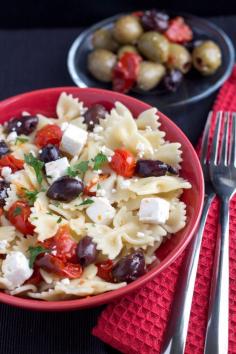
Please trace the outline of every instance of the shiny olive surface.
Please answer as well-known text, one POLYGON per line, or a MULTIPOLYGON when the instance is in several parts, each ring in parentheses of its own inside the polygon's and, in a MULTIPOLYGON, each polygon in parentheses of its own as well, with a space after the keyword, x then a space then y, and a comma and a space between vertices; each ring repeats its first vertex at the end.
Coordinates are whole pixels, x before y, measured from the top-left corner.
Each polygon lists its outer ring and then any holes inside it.
POLYGON ((168 172, 172 174, 178 174, 177 170, 170 165, 158 160, 146 160, 142 159, 144 160, 138 160, 136 164, 136 168, 135 171, 137 175, 141 177, 145 177, 156 176, 156 177, 165 175, 168 172))
POLYGON ((121 47, 120 48, 118 51, 117 55, 119 59, 121 58, 124 53, 130 52, 134 53, 138 53, 138 51, 135 46, 129 45, 125 45, 121 47))
POLYGON ((143 29, 138 18, 136 16, 128 15, 127 16, 123 16, 116 21, 114 25, 113 31, 113 35, 114 37, 119 43, 124 44, 131 44, 136 42, 143 32, 143 29))
POLYGON ((124 257, 119 260, 112 270, 112 274, 114 282, 125 282, 129 283, 135 280, 139 277, 143 275, 145 272, 145 261, 143 253, 141 251, 137 251, 133 253, 124 257))
POLYGON ((40 150, 38 158, 45 163, 46 163, 57 160, 58 159, 62 157, 60 152, 58 148, 54 145, 53 144, 49 144, 45 146, 40 150))
POLYGON ((0 207, 3 207, 5 204, 5 199, 8 197, 7 190, 10 186, 9 183, 8 183, 4 181, 0 181, 0 207))
POLYGON ((145 91, 151 90, 152 89, 156 86, 157 86, 164 76, 166 71, 165 67, 161 64, 147 61, 142 61, 144 62, 141 62, 139 71, 137 79, 137 87, 145 91))
POLYGON ((23 117, 15 118, 14 118, 9 121, 8 122, 6 126, 6 131, 9 133, 15 131, 18 135, 25 134, 23 135, 28 135, 32 133, 36 128, 38 123, 38 117, 36 116, 21 116, 23 117))
POLYGON ((95 49, 106 49, 112 51, 112 52, 117 50, 119 46, 119 45, 113 38, 111 30, 105 28, 101 28, 94 32, 92 39, 92 44, 95 49))
POLYGON ((203 41, 200 45, 195 48, 194 49, 192 54, 194 67, 203 75, 210 75, 214 73, 220 66, 222 62, 222 58, 221 51, 218 45, 212 41, 208 40, 207 41, 203 41))
POLYGON ((88 69, 93 76, 97 79, 104 82, 110 82, 112 79, 112 71, 116 63, 116 55, 114 54, 110 51, 103 49, 96 49, 89 54, 88 59, 88 69))
POLYGON ((8 153, 10 152, 8 151, 10 151, 8 146, 7 145, 4 140, 0 140, 0 157, 8 153))
POLYGON ((67 176, 63 176, 52 183, 47 192, 47 197, 54 200, 65 202, 69 202, 73 200, 77 197, 83 192, 84 187, 83 182, 74 178, 67 176))
POLYGON ((87 236, 84 237, 84 238, 79 241, 77 248, 77 254, 79 261, 80 264, 84 267, 95 262, 97 253, 96 246, 91 237, 87 236))
POLYGON ((164 36, 157 32, 153 31, 148 31, 150 32, 145 32, 140 38, 138 42, 138 48, 141 53, 145 57, 150 60, 155 62, 164 63, 167 61, 169 53, 169 42, 164 36))
POLYGON ((183 46, 178 44, 172 44, 172 42, 169 46, 169 53, 168 57, 167 66, 170 69, 176 69, 180 70, 183 74, 186 74, 191 68, 192 59, 190 54, 188 50, 183 46))
POLYGON ((84 121, 87 125, 87 129, 92 132, 96 124, 99 124, 99 119, 104 119, 107 112, 106 108, 103 105, 99 104, 95 104, 92 106, 85 112, 84 117, 84 121))

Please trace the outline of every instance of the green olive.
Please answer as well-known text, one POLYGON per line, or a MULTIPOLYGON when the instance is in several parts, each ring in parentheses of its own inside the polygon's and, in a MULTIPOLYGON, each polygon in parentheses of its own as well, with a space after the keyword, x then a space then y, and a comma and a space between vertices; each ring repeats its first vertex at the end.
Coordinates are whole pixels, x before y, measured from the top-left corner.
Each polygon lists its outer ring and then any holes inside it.
POLYGON ((190 70, 191 66, 192 59, 190 54, 187 49, 183 46, 178 44, 170 44, 169 47, 169 54, 167 63, 167 67, 170 69, 176 69, 180 70, 183 74, 185 74, 190 70))
POLYGON ((220 66, 222 62, 222 56, 221 51, 218 45, 212 41, 208 40, 203 42, 193 50, 192 56, 193 58, 193 64, 196 69, 203 75, 210 75, 214 73, 220 66))
POLYGON ((94 32, 92 39, 92 43, 94 48, 97 49, 106 49, 114 52, 118 49, 119 45, 114 39, 112 35, 112 33, 110 29, 102 28, 94 32))
POLYGON ((141 62, 139 71, 137 79, 137 87, 145 91, 146 91, 150 90, 156 86, 157 86, 164 76, 166 71, 165 67, 161 64, 147 61, 142 61, 144 62, 141 62))
POLYGON ((169 43, 167 39, 162 35, 157 32, 153 31, 148 31, 143 34, 140 38, 138 42, 138 48, 141 53, 148 59, 152 61, 162 63, 166 62, 168 58, 169 48, 169 43))
POLYGON ((130 15, 126 16, 124 16, 120 18, 115 22, 113 30, 113 35, 114 37, 119 43, 124 44, 131 44, 136 42, 143 32, 143 30, 138 18, 134 16, 130 15))
POLYGON ((127 45, 120 47, 120 49, 119 49, 117 54, 119 59, 120 58, 121 58, 122 55, 127 52, 138 53, 138 52, 135 46, 130 45, 127 45))
POLYGON ((112 79, 112 71, 116 63, 116 55, 110 51, 103 49, 97 49, 93 51, 88 55, 88 69, 91 74, 97 79, 104 82, 110 82, 112 79))

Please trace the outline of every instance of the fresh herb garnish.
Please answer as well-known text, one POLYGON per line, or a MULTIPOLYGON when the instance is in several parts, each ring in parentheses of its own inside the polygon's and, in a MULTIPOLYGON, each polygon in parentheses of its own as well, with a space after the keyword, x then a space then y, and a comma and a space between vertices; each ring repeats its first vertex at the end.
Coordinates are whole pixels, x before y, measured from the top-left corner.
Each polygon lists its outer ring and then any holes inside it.
POLYGON ((37 198, 38 191, 33 191, 25 190, 25 197, 28 199, 29 203, 33 205, 37 198))
POLYGON ((61 223, 62 219, 62 217, 60 216, 57 221, 57 223, 61 223))
POLYGON ((25 158, 25 162, 34 169, 38 183, 41 184, 43 179, 43 174, 42 169, 44 165, 44 162, 41 161, 34 157, 32 153, 29 154, 24 156, 25 158))
POLYGON ((41 246, 38 246, 34 247, 30 246, 28 249, 29 255, 30 255, 29 264, 30 268, 33 268, 34 263, 36 258, 38 255, 46 252, 49 253, 52 251, 41 246))
POLYGON ((94 166, 93 169, 95 170, 99 170, 104 163, 108 162, 107 156, 101 152, 97 154, 94 159, 91 160, 94 162, 94 166))
POLYGON ((17 145, 17 143, 18 143, 22 144, 27 142, 30 140, 28 138, 24 137, 18 136, 15 141, 15 145, 17 145))
POLYGON ((70 177, 74 177, 78 175, 79 174, 84 174, 88 169, 89 165, 89 161, 82 161, 79 163, 69 167, 67 171, 67 172, 70 177))
POLYGON ((16 216, 21 215, 22 211, 22 208, 20 207, 16 207, 13 212, 13 216, 16 216))
POLYGON ((93 203, 95 202, 91 199, 87 199, 85 200, 81 203, 78 205, 80 206, 84 205, 88 205, 93 203))

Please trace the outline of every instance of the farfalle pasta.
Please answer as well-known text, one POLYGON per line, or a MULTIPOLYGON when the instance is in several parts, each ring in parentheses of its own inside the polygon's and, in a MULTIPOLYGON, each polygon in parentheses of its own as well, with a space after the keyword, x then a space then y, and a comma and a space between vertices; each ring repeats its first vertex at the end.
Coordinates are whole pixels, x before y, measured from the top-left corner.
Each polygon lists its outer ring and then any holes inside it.
POLYGON ((156 260, 155 251, 167 237, 175 237, 174 234, 185 227, 187 220, 186 213, 187 207, 181 198, 184 189, 191 188, 191 184, 181 177, 181 145, 177 142, 166 142, 155 108, 148 109, 136 117, 121 102, 116 102, 110 111, 98 103, 88 108, 77 98, 64 92, 60 96, 55 109, 57 117, 47 117, 40 112, 32 116, 30 112, 22 112, 21 116, 14 118, 0 128, 1 149, 5 152, 0 157, 0 203, 1 207, 0 224, 0 289, 14 296, 23 296, 40 300, 51 301, 79 298, 98 294, 123 287, 145 273, 149 264, 156 260))

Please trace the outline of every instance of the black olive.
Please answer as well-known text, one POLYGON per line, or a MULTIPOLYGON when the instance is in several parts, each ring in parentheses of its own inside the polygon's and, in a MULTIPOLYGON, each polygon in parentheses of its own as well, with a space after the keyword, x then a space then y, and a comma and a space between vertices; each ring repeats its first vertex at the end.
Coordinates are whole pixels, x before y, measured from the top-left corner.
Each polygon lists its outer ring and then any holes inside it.
POLYGON ((183 79, 183 75, 180 70, 175 69, 173 69, 169 71, 170 72, 166 74, 163 80, 163 83, 165 87, 168 91, 175 92, 178 87, 182 81, 183 79))
POLYGON ((145 261, 144 257, 143 252, 139 251, 137 251, 133 253, 124 257, 119 260, 112 270, 112 274, 114 282, 125 282, 129 283, 135 280, 139 277, 143 275, 145 272, 145 261))
POLYGON ((84 187, 83 182, 75 178, 74 178, 67 176, 63 176, 55 181, 49 188, 47 192, 47 197, 54 200, 65 202, 69 202, 75 199, 79 194, 83 192, 84 187))
POLYGON ((45 163, 46 163, 57 160, 61 158, 61 155, 59 150, 56 146, 52 144, 49 144, 45 146, 40 150, 38 158, 45 163))
POLYGON ((21 117, 12 119, 7 123, 6 128, 7 133, 8 133, 15 131, 18 135, 25 134, 23 135, 28 135, 32 133, 36 128, 38 123, 38 117, 36 116, 23 116, 21 117))
POLYGON ((96 259, 97 252, 95 243, 93 242, 91 237, 87 236, 84 237, 84 238, 79 241, 77 248, 77 255, 81 266, 88 266, 88 265, 93 263, 96 259))
POLYGON ((8 197, 7 190, 9 187, 9 183, 8 183, 4 181, 0 181, 0 207, 3 207, 5 204, 5 199, 8 197))
POLYGON ((89 131, 93 131, 94 128, 96 124, 99 124, 99 119, 104 119, 107 112, 106 108, 103 105, 99 104, 95 104, 89 108, 84 115, 84 121, 87 125, 89 131))
POLYGON ((135 171, 138 176, 143 177, 147 177, 154 176, 156 177, 165 175, 168 171, 171 174, 178 174, 178 172, 175 168, 170 165, 158 160, 138 160, 136 164, 136 166, 135 171))
POLYGON ((9 149, 7 145, 4 140, 0 140, 0 157, 8 153, 9 153, 10 150, 9 149))
POLYGON ((153 10, 149 10, 144 12, 143 16, 141 18, 141 22, 145 30, 149 31, 150 30, 161 32, 161 33, 167 30, 169 21, 169 17, 168 14, 162 11, 158 11, 154 9, 153 10))

